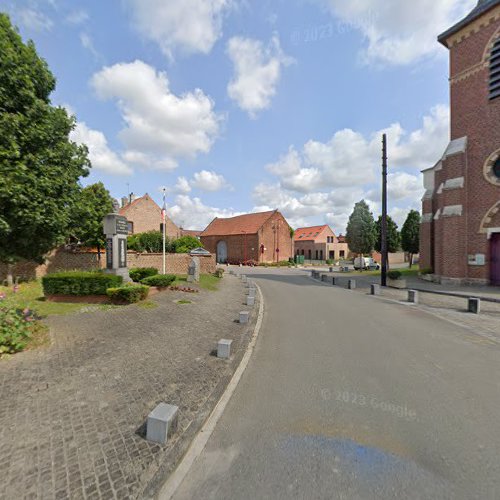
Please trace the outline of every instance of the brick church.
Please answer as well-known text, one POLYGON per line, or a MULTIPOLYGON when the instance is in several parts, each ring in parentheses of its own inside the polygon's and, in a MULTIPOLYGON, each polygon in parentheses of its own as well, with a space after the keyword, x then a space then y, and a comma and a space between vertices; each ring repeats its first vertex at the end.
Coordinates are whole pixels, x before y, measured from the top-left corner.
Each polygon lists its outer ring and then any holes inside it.
POLYGON ((422 211, 420 267, 432 269, 435 279, 443 283, 484 284, 500 285, 500 0, 480 0, 472 12, 464 19, 440 35, 438 39, 450 51, 451 137, 451 141, 442 157, 435 166, 423 172, 425 192, 422 211))

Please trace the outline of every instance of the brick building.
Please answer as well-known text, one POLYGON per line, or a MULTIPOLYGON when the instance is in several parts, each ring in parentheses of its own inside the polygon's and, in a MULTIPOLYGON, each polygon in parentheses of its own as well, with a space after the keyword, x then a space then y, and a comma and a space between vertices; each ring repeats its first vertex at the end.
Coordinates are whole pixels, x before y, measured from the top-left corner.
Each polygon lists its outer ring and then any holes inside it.
MULTIPOLYGON (((119 214, 127 218, 129 225, 129 234, 135 234, 150 231, 162 231, 162 220, 161 209, 155 201, 146 193, 144 196, 135 199, 130 202, 125 198, 123 203, 125 203, 119 211, 119 214)), ((171 219, 167 215, 166 224, 166 235, 172 239, 180 238, 180 230, 171 219)))
POLYGON ((232 263, 236 264, 246 262, 269 263, 287 260, 293 256, 293 240, 291 236, 291 228, 281 213, 277 210, 267 212, 243 215, 231 218, 215 218, 201 234, 201 241, 205 248, 212 253, 216 253, 218 263, 232 263))
POLYGON ((299 255, 303 256, 308 260, 315 260, 319 261, 347 259, 349 255, 349 248, 345 241, 341 243, 337 237, 328 225, 300 228, 295 231, 294 240, 295 255, 299 255))
POLYGON ((450 51, 451 136, 451 140, 443 156, 434 167, 424 171, 424 186, 426 190, 423 200, 420 267, 432 269, 436 280, 460 283, 488 283, 500 286, 500 0, 480 0, 472 12, 464 19, 439 36, 439 41, 450 51))

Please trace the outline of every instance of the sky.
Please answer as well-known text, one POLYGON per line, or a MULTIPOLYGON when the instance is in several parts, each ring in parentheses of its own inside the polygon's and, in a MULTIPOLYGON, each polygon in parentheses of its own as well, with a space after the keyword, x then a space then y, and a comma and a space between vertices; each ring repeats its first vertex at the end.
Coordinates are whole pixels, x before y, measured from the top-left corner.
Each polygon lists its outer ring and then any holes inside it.
POLYGON ((114 197, 149 194, 161 205, 163 187, 167 192, 167 213, 180 227, 202 230, 214 217, 227 217, 247 212, 280 209, 293 228, 328 223, 336 233, 343 233, 354 203, 365 198, 376 216, 380 214, 381 168, 381 138, 384 131, 389 137, 389 212, 400 226, 410 209, 420 209, 423 191, 420 171, 437 163, 449 140, 448 51, 436 41, 436 36, 470 12, 477 0, 420 0, 416 3, 397 0, 97 0, 0 0, 0 11, 7 12, 25 40, 32 39, 58 81, 51 102, 64 107, 78 119, 71 139, 87 145, 93 168, 83 184, 102 181, 114 197))

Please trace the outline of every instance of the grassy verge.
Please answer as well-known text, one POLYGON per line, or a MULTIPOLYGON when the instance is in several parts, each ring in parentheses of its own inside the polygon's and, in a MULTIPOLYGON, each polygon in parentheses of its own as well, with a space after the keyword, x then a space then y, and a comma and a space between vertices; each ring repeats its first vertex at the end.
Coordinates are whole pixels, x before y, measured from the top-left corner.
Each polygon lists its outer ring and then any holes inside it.
MULTIPOLYGON (((418 276, 419 270, 418 266, 415 266, 411 269, 406 268, 400 269, 393 269, 400 272, 402 276, 400 277, 404 278, 407 277, 418 276)), ((349 275, 370 276, 380 276, 381 272, 380 270, 376 271, 362 271, 364 272, 357 271, 349 273, 349 275)))
POLYGON ((111 308, 114 306, 79 303, 62 303, 46 301, 45 299, 40 281, 32 281, 34 282, 23 283, 19 285, 19 291, 14 294, 11 288, 0 286, 0 294, 5 293, 6 297, 1 303, 6 306, 24 309, 27 307, 36 311, 38 315, 44 317, 52 315, 59 315, 68 314, 85 310, 98 310, 111 308))

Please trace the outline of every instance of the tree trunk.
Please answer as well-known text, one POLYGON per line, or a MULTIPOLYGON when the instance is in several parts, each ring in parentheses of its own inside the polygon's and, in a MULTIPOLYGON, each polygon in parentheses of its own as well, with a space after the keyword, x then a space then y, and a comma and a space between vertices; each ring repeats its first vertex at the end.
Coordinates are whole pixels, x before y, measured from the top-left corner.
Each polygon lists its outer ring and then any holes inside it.
POLYGON ((100 244, 97 244, 97 248, 98 264, 98 268, 101 269, 101 248, 100 244))
POLYGON ((14 270, 14 264, 12 263, 8 263, 7 266, 7 284, 9 287, 13 286, 14 282, 13 276, 14 270))
POLYGON ((360 272, 363 272, 364 259, 362 257, 364 256, 361 254, 359 254, 360 264, 360 272))
POLYGON ((413 255, 414 254, 410 253, 410 258, 409 267, 411 270, 413 263, 413 255))

